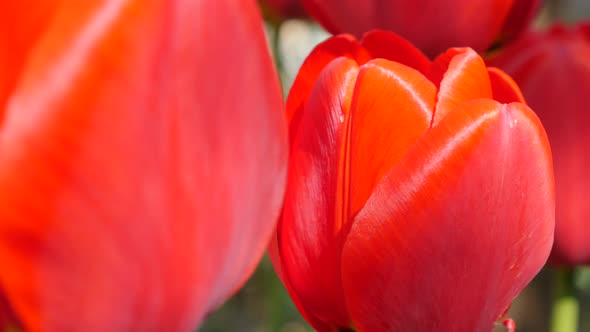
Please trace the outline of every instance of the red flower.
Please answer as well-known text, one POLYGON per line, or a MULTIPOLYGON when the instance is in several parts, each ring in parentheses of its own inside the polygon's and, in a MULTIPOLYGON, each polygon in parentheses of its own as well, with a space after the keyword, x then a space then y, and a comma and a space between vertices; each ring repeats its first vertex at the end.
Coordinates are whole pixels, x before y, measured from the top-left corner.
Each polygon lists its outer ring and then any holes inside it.
POLYGON ((279 274, 300 310, 318 331, 343 331, 353 326, 362 331, 490 331, 495 321, 501 317, 512 300, 544 265, 552 244, 554 221, 554 190, 550 150, 543 128, 533 112, 523 104, 519 90, 507 75, 495 68, 486 68, 482 59, 471 49, 451 49, 432 62, 401 38, 389 33, 377 31, 367 34, 359 44, 352 37, 336 36, 319 45, 306 60, 299 73, 287 101, 287 112, 290 120, 291 150, 286 199, 270 254, 279 274))
POLYGON ((555 244, 552 255, 553 261, 570 264, 590 264, 590 207, 587 202, 587 198, 590 194, 590 175, 587 171, 590 167, 590 103, 588 99, 590 92, 590 22, 571 29, 558 25, 545 32, 530 32, 512 46, 490 61, 510 73, 520 85, 528 103, 536 112, 546 128, 552 146, 556 181, 556 227, 555 244))
POLYGON ((394 31, 409 40, 431 57, 451 47, 460 46, 469 46, 478 51, 484 51, 497 39, 510 40, 527 26, 540 4, 539 0, 419 0, 303 0, 308 12, 320 22, 331 33, 350 33, 359 37, 365 32, 376 28, 394 31))
POLYGON ((0 330, 9 322, 31 331, 192 331, 206 313, 226 299, 248 276, 264 251, 282 202, 286 164, 287 138, 279 85, 269 58, 256 4, 252 1, 224 0, 200 1, 164 0, 46 1, 32 7, 29 2, 5 1, 0 6, 0 115, 0 309, 0 330))

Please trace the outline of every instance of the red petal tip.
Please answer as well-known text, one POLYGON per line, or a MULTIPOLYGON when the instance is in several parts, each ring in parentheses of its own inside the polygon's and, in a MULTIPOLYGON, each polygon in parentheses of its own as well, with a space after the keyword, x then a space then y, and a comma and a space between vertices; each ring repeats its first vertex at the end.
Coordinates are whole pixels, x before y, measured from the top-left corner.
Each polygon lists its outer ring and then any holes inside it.
POLYGON ((516 325, 513 319, 507 319, 503 321, 502 324, 508 331, 509 332, 515 332, 516 330, 516 325))

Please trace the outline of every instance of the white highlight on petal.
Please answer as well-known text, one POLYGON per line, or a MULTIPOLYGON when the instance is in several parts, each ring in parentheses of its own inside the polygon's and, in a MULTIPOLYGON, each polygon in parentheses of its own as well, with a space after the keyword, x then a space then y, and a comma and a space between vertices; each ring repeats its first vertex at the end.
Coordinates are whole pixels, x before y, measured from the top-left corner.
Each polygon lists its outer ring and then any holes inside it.
POLYGON ((57 100, 61 100, 63 95, 67 93, 75 83, 77 77, 87 63, 91 53, 100 43, 100 39, 107 35, 126 5, 130 5, 128 0, 107 0, 92 13, 85 26, 81 26, 78 32, 66 46, 62 53, 43 70, 39 73, 39 77, 34 83, 26 87, 19 86, 12 97, 7 103, 6 117, 0 135, 0 140, 7 138, 13 133, 19 133, 46 117, 51 116, 51 112, 47 112, 57 100))

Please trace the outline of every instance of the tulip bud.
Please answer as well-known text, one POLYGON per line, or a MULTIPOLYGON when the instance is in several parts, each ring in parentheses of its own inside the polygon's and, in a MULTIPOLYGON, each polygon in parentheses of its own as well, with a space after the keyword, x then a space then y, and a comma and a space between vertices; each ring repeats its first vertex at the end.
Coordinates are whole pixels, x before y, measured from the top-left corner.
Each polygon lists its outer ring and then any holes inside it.
POLYGON ((270 251, 275 268, 302 314, 319 331, 412 331, 490 331, 496 322, 500 322, 512 300, 544 265, 552 246, 554 223, 554 186, 550 149, 544 130, 536 116, 523 102, 521 93, 509 76, 495 68, 487 68, 479 55, 469 48, 450 49, 432 62, 406 41, 391 33, 373 30, 358 43, 352 36, 336 36, 319 45, 304 62, 287 99, 287 113, 290 123, 290 161, 285 205, 270 251))

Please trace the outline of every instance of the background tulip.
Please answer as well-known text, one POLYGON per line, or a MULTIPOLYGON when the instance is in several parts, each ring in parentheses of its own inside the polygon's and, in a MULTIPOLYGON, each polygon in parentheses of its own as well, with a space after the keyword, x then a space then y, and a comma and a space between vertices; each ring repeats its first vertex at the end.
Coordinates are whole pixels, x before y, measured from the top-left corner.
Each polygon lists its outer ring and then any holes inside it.
POLYGON ((8 321, 28 331, 192 331, 207 312, 222 303, 249 275, 266 247, 282 202, 286 169, 286 129, 278 81, 269 57, 255 1, 230 0, 196 1, 174 0, 68 0, 27 2, 4 1, 0 7, 0 288, 0 331, 8 321))
POLYGON ((409 40, 428 55, 433 57, 450 47, 468 46, 478 51, 485 51, 496 39, 510 40, 529 24, 540 4, 539 0, 429 0, 422 1, 404 0, 303 0, 308 12, 331 33, 350 33, 359 37, 369 30, 377 28, 393 31, 409 40))
POLYGON ((556 181, 556 237, 552 256, 556 262, 571 264, 590 264, 590 208, 586 199, 590 194, 590 176, 587 171, 590 166, 590 113, 588 112, 590 91, 590 25, 586 23, 570 29, 559 24, 544 32, 530 32, 505 51, 489 61, 511 74, 522 88, 523 93, 528 103, 536 112, 546 128, 552 146, 556 181))
POLYGON ((404 40, 390 33, 375 31, 366 35, 360 43, 346 35, 334 37, 319 45, 303 64, 287 100, 287 113, 290 123, 290 162, 285 205, 270 252, 276 269, 303 315, 319 331, 490 331, 514 298, 544 265, 552 245, 554 221, 554 191, 550 150, 543 128, 533 112, 523 104, 520 92, 509 77, 499 70, 486 67, 482 59, 471 49, 451 49, 432 62, 404 40))

